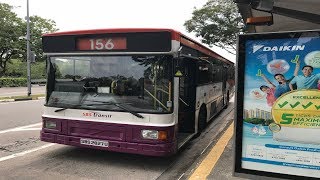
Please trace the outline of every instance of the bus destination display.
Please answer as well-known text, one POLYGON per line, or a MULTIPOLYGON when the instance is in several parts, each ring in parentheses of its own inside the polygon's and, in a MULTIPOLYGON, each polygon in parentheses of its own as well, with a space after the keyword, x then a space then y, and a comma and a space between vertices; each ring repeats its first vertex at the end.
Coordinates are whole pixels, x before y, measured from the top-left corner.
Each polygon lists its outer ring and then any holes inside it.
POLYGON ((110 38, 81 38, 77 40, 77 50, 118 50, 122 50, 127 49, 127 42, 126 38, 122 37, 114 37, 110 38))

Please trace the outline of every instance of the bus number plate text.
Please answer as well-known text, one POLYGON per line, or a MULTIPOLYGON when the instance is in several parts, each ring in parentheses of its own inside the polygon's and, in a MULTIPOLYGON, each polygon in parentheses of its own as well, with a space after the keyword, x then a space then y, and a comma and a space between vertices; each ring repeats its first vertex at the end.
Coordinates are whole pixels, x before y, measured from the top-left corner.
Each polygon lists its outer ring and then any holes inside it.
POLYGON ((81 138, 80 140, 80 144, 92 146, 107 147, 109 146, 109 142, 108 141, 104 141, 91 139, 85 139, 81 138))

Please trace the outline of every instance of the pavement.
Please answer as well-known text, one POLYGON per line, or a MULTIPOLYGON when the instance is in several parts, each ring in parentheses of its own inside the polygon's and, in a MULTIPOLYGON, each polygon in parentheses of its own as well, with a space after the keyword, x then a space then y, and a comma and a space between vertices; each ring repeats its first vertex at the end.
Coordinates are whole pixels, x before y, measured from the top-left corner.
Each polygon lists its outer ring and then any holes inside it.
POLYGON ((0 102, 7 102, 16 101, 38 99, 42 99, 45 95, 46 86, 36 85, 32 85, 31 90, 31 96, 28 96, 28 91, 27 87, 4 87, 0 88, 0 102))
MULTIPOLYGON (((242 178, 233 176, 234 156, 233 146, 234 140, 234 105, 232 105, 232 110, 228 114, 228 115, 223 117, 223 121, 226 122, 226 125, 220 127, 219 134, 211 140, 206 149, 204 149, 202 154, 182 177, 181 179, 196 180, 244 180, 248 178, 242 178)), ((231 100, 231 104, 235 103, 233 97, 231 100)), ((211 124, 208 128, 212 128, 211 124)))

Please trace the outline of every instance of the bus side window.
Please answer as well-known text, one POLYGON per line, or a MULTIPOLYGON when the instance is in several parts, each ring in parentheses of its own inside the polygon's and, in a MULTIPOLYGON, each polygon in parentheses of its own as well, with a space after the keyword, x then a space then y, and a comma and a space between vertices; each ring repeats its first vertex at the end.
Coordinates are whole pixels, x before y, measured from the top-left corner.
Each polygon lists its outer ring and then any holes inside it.
POLYGON ((212 68, 210 63, 206 62, 200 62, 199 61, 197 70, 198 78, 198 84, 206 84, 210 82, 211 82, 212 78, 211 78, 212 76, 210 71, 212 68))
POLYGON ((225 70, 224 70, 222 66, 218 65, 214 65, 213 70, 213 82, 221 82, 224 76, 223 74, 225 70))

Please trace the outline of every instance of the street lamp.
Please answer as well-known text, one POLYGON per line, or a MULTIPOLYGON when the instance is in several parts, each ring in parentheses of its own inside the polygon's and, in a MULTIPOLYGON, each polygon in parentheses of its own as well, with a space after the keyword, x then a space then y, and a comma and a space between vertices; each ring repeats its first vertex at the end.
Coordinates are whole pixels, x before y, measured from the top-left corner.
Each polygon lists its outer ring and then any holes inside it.
POLYGON ((30 57, 30 26, 29 21, 30 23, 29 14, 29 0, 27 0, 27 18, 26 16, 27 24, 27 33, 26 37, 27 49, 27 83, 28 91, 27 95, 30 96, 31 94, 31 67, 30 62, 31 64, 30 57))

